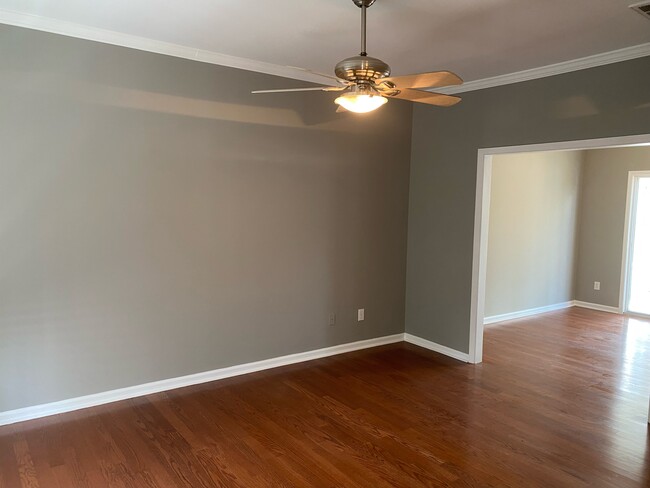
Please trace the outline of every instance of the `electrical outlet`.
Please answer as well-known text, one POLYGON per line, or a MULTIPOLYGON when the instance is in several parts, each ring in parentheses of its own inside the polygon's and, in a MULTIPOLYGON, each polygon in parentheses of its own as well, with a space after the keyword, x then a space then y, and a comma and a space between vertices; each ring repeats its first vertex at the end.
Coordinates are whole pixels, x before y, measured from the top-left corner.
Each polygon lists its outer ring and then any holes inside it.
POLYGON ((334 326, 336 323, 336 315, 333 311, 329 316, 329 326, 334 326))
POLYGON ((358 314, 357 319, 360 323, 360 321, 364 321, 365 317, 365 309, 358 309, 358 314))
POLYGON ((600 285, 602 284, 598 281, 595 281, 594 284, 594 290, 600 290, 600 285))

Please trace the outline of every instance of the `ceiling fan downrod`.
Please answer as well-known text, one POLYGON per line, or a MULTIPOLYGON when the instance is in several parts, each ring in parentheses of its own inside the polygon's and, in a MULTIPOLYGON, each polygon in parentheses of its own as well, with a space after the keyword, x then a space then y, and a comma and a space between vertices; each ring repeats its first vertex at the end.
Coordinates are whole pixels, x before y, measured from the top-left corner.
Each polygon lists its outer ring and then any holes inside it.
POLYGON ((361 10, 361 49, 360 56, 367 56, 366 47, 366 10, 369 7, 374 4, 375 0, 352 0, 361 10))
POLYGON ((390 76, 390 67, 382 60, 368 56, 366 50, 366 9, 375 3, 375 0, 352 0, 354 4, 361 8, 361 51, 360 55, 347 58, 339 62, 335 67, 335 73, 338 78, 356 84, 371 85, 378 79, 390 76))

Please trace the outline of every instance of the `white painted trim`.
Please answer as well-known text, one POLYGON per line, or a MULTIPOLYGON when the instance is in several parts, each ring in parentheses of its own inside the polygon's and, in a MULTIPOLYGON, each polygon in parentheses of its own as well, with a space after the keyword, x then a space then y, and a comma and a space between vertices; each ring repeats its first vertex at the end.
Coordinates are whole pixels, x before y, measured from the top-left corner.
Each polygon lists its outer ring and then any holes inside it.
POLYGON ((650 134, 635 135, 574 141, 567 141, 525 145, 510 146, 486 148, 478 149, 485 155, 491 155, 534 152, 563 151, 575 150, 577 151, 584 150, 623 147, 646 146, 650 146, 650 134))
POLYGON ((181 45, 145 38, 65 21, 28 14, 4 9, 0 9, 0 23, 82 39, 192 60, 212 64, 236 68, 310 82, 331 85, 332 79, 298 68, 285 66, 203 50, 181 45))
MULTIPOLYGON (((478 149, 474 233, 472 281, 470 319, 470 359, 472 363, 480 363, 482 358, 484 323, 484 306, 487 266, 488 238, 492 155, 530 152, 570 150, 582 150, 600 148, 650 145, 650 134, 639 135, 539 144, 478 149)), ((575 302, 578 307, 584 302, 575 302)))
POLYGON ((636 210, 638 198, 638 192, 639 178, 646 177, 650 177, 650 171, 629 171, 628 178, 624 227, 624 235, 622 259, 620 288, 619 293, 619 312, 624 313, 628 312, 628 306, 632 259, 634 251, 633 246, 634 241, 635 227, 632 223, 636 221, 636 210))
POLYGON ((462 85, 438 89, 434 91, 447 94, 455 94, 522 82, 558 75, 624 61, 650 56, 650 42, 617 50, 536 68, 467 82, 462 85))
POLYGON ((175 378, 167 379, 65 400, 8 411, 0 412, 0 425, 4 425, 114 402, 141 396, 184 387, 288 365, 345 353, 404 341, 404 333, 393 335, 334 346, 275 358, 237 365, 175 378))
POLYGON ((624 313, 623 313, 626 317, 635 318, 637 318, 642 320, 646 320, 646 321, 650 319, 650 314, 646 314, 633 312, 628 311, 624 313))
MULTIPOLYGON (((0 8, 0 23, 109 44, 209 63, 279 76, 315 83, 331 84, 331 79, 295 67, 283 66, 189 47, 83 25, 75 23, 0 8)), ((650 42, 617 50, 545 66, 483 79, 469 81, 459 86, 439 88, 434 91, 448 94, 461 93, 542 78, 638 58, 650 55, 650 42)))
POLYGON ((527 317, 564 309, 570 308, 574 306, 575 302, 573 300, 554 304, 535 308, 486 317, 484 319, 484 325, 493 324, 504 321, 527 317))
POLYGON ((609 306, 598 304, 587 302, 579 301, 575 301, 575 306, 578 307, 605 312, 617 314, 621 313, 618 307, 609 306))
POLYGON ((634 187, 635 181, 632 172, 629 172, 626 197, 626 205, 624 225, 624 237, 622 254, 621 275, 619 294, 619 310, 621 313, 625 312, 627 305, 628 282, 630 261, 630 232, 633 226, 631 226, 632 218, 634 192, 634 187))
POLYGON ((492 157, 488 155, 483 156, 479 150, 477 165, 477 172, 474 231, 471 303, 470 308, 470 324, 478 324, 474 327, 470 327, 470 335, 469 354, 471 363, 475 364, 482 363, 483 348, 485 292, 487 269, 488 229, 489 225, 490 193, 492 169, 492 157))
POLYGON ((404 333, 404 341, 430 350, 447 356, 460 361, 468 363, 470 362, 470 355, 442 345, 433 342, 407 333, 404 333))

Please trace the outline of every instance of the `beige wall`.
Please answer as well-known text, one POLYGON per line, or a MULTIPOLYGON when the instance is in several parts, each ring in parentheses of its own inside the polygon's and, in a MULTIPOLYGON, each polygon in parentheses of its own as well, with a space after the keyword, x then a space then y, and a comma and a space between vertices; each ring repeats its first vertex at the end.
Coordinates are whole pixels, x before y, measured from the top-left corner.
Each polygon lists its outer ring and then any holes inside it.
POLYGON ((628 175, 630 171, 650 170, 650 147, 588 150, 584 151, 518 154, 495 156, 493 162, 488 248, 486 302, 486 318, 575 300, 615 307, 619 306, 620 287, 628 175), (600 291, 594 290, 594 281, 602 283, 600 291))
POLYGON ((488 246, 485 316, 488 317, 562 303, 573 299, 577 220, 581 169, 583 156, 581 152, 547 152, 504 155, 494 156, 493 161, 488 246))
POLYGON ((575 300, 615 307, 619 307, 619 300, 624 234, 624 226, 628 176, 629 171, 650 170, 650 147, 645 147, 591 150, 585 152, 578 255, 575 300), (601 281, 600 292, 593 289, 593 281, 601 281))

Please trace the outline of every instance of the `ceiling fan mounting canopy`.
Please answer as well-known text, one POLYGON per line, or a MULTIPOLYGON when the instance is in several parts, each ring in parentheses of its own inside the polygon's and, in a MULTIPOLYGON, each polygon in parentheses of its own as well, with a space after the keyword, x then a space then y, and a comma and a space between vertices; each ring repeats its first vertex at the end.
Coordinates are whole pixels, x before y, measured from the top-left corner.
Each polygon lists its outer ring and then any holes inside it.
POLYGON ((375 0, 353 0, 353 4, 354 3, 360 8, 362 8, 365 4, 365 7, 369 7, 375 3, 375 0))

